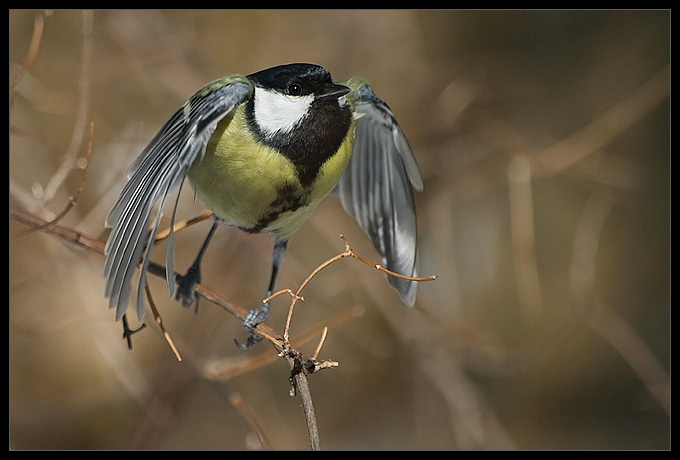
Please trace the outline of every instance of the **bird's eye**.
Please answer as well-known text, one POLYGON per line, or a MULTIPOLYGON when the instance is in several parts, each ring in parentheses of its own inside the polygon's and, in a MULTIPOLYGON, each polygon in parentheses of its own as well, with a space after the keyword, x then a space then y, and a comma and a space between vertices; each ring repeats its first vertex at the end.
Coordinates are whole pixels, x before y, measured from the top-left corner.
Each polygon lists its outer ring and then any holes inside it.
POLYGON ((295 96, 299 96, 302 92, 302 86, 298 84, 291 84, 287 89, 289 95, 295 96))

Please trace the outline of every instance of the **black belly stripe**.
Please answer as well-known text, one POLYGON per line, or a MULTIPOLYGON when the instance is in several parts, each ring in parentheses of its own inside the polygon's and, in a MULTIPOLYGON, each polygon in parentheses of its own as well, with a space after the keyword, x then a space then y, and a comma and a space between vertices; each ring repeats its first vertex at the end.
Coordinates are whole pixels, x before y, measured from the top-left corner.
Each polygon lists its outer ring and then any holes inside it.
POLYGON ((249 233, 259 233, 265 230, 282 214, 286 212, 293 212, 309 204, 309 190, 300 188, 291 184, 286 185, 277 189, 278 194, 276 199, 271 202, 267 208, 267 212, 260 216, 256 224, 250 228, 241 229, 249 233))

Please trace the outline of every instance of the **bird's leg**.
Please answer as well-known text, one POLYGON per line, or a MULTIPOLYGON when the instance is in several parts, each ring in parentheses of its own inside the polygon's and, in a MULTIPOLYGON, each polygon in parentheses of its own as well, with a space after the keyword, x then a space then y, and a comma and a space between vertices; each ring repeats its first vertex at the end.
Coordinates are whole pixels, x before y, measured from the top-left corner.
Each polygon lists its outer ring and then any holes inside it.
MULTIPOLYGON (((250 348, 262 339, 262 336, 254 332, 254 328, 259 324, 267 320, 270 313, 270 301, 265 301, 261 307, 250 311, 243 324, 244 328, 250 332, 249 336, 245 344, 236 343, 237 347, 241 349, 246 349, 250 348)), ((275 243, 272 256, 272 271, 266 298, 269 298, 273 293, 277 277, 279 270, 283 263, 287 252, 288 240, 277 240, 275 243)))
POLYGON ((142 323, 137 329, 130 329, 128 323, 127 316, 124 314, 122 317, 123 328, 124 328, 123 334, 123 338, 127 341, 129 349, 132 349, 132 335, 140 331, 146 327, 146 323, 142 323))
POLYGON ((201 275, 200 264, 207 248, 217 228, 218 224, 217 220, 215 220, 201 248, 194 261, 187 271, 187 273, 180 278, 175 298, 176 300, 181 301, 182 306, 187 308, 195 302, 198 309, 198 300, 195 293, 196 285, 201 282, 201 275))

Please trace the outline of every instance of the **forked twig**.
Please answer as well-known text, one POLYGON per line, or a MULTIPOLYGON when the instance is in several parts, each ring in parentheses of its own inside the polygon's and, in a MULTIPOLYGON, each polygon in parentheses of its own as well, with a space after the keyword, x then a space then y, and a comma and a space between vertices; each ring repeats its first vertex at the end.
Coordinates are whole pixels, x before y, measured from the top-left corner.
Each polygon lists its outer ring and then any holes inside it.
POLYGON ((300 294, 310 281, 322 270, 337 261, 347 257, 352 257, 370 266, 391 276, 412 281, 422 282, 427 281, 433 281, 437 279, 438 275, 433 275, 425 277, 414 277, 400 274, 387 269, 379 264, 375 264, 354 252, 351 248, 347 239, 344 235, 339 235, 345 244, 345 250, 333 257, 327 260, 314 269, 306 279, 305 279, 296 292, 289 290, 283 290, 278 292, 271 296, 268 300, 284 292, 289 292, 292 298, 285 325, 283 337, 285 343, 289 343, 289 335, 290 325, 295 305, 298 300, 304 300, 300 294))

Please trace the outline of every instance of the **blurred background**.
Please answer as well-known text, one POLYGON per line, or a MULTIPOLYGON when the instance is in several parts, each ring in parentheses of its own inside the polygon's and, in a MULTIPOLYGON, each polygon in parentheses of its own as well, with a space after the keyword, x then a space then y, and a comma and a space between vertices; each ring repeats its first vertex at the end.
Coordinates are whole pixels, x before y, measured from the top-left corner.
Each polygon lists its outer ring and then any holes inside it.
MULTIPOLYGON (((174 111, 203 84, 229 72, 245 74, 283 63, 312 62, 325 66, 337 81, 361 74, 392 108, 411 143, 426 185, 417 196, 421 275, 439 274, 439 280, 421 284, 415 309, 405 308, 382 274, 350 258, 333 264, 311 282, 293 317, 291 337, 313 336, 298 348, 310 357, 324 324, 331 328, 318 358, 337 361, 340 367, 310 376, 322 449, 670 449, 670 11, 9 11, 10 106, 10 205, 49 220, 60 214, 75 194, 78 202, 58 223, 105 242, 104 218, 124 184, 127 167, 174 111)), ((288 366, 266 342, 247 352, 237 351, 232 341, 246 339, 240 321, 204 300, 197 315, 168 299, 164 280, 151 279, 151 288, 165 325, 185 359, 179 363, 151 319, 129 351, 103 295, 102 258, 9 220, 9 436, 11 449, 307 449, 309 444, 299 398, 289 396, 288 366)), ((204 260, 203 283, 248 310, 260 302, 269 276, 270 238, 221 227, 204 260)), ((292 241, 278 287, 296 288, 316 266, 343 250, 342 233, 359 255, 379 261, 369 240, 333 197, 326 199, 292 241)), ((176 234, 177 271, 190 265, 210 225, 205 221, 176 234)), ((191 218, 203 211, 185 186, 178 218, 191 218)), ((281 334, 289 300, 278 298, 269 324, 281 334)), ((164 264, 164 245, 152 257, 164 264)))

